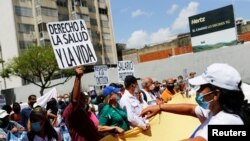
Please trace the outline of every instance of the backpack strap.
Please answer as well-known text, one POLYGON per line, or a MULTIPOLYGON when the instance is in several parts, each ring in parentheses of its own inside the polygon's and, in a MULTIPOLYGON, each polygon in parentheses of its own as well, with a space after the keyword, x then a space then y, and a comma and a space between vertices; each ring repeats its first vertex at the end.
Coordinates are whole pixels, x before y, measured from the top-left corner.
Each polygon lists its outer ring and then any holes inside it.
POLYGON ((140 91, 143 95, 144 100, 147 102, 147 97, 144 91, 142 90, 140 91))

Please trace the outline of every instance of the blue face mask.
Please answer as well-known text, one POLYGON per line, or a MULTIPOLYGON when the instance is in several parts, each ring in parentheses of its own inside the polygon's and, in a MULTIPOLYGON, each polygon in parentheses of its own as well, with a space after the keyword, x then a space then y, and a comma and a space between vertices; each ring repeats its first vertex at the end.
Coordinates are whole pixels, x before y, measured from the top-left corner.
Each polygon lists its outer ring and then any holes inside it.
POLYGON ((119 102, 121 98, 120 94, 117 93, 116 96, 116 101, 119 102))
POLYGON ((215 91, 213 91, 206 94, 200 93, 197 94, 195 99, 199 106, 200 106, 205 109, 208 109, 209 107, 210 102, 214 101, 212 100, 211 100, 207 102, 206 103, 203 99, 203 96, 210 94, 211 94, 215 91))
POLYGON ((35 132, 37 132, 41 131, 41 126, 40 122, 33 122, 35 123, 31 123, 31 130, 35 132))

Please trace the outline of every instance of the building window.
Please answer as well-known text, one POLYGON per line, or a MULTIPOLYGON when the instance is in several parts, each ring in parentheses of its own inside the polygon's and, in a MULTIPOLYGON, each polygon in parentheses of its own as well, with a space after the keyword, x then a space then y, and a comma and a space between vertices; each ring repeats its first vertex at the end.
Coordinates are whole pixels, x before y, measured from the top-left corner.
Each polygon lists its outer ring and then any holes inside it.
POLYGON ((39 32, 43 31, 47 31, 46 23, 41 23, 39 24, 38 25, 38 30, 39 32))
POLYGON ((85 14, 83 14, 77 13, 76 15, 77 19, 84 19, 85 22, 89 22, 90 20, 89 16, 85 14))
POLYGON ((44 7, 42 7, 41 10, 42 15, 51 16, 58 16, 57 10, 55 9, 44 7))
POLYGON ((41 5, 42 4, 42 0, 35 0, 35 5, 41 5))
POLYGON ((32 9, 30 8, 23 7, 15 6, 15 11, 16 15, 21 16, 32 17, 32 9))
POLYGON ((99 39, 99 33, 96 31, 92 31, 91 34, 93 39, 96 38, 94 39, 99 39))
POLYGON ((40 44, 45 46, 46 45, 51 45, 51 43, 49 39, 43 39, 45 40, 40 40, 40 44))
POLYGON ((34 31, 34 25, 28 24, 18 24, 18 31, 22 33, 29 33, 34 31))
POLYGON ((99 14, 102 14, 107 15, 107 9, 99 8, 99 14))
POLYGON ((94 7, 89 7, 89 12, 94 13, 96 13, 96 8, 94 7))
POLYGON ((108 28, 109 26, 109 22, 107 21, 101 20, 101 23, 102 27, 108 28))
POLYGON ((28 48, 29 47, 34 45, 35 44, 31 41, 19 41, 19 48, 23 50, 28 48))
POLYGON ((87 0, 75 0, 74 2, 75 6, 87 7, 87 0))
POLYGON ((106 44, 104 48, 107 53, 112 53, 112 47, 107 45, 106 44))
POLYGON ((65 14, 62 14, 58 13, 58 17, 59 21, 65 21, 69 20, 69 15, 65 14))
POLYGON ((57 6, 66 7, 67 7, 67 1, 65 0, 57 0, 56 2, 57 6))
POLYGON ((110 40, 111 38, 109 33, 103 33, 103 39, 110 40))
POLYGON ((100 3, 105 3, 105 0, 99 0, 100 3))
POLYGON ((90 24, 93 26, 97 26, 97 20, 95 19, 90 18, 90 24))
POLYGON ((112 59, 111 55, 110 57, 105 57, 105 63, 107 64, 111 64, 113 62, 111 61, 112 59))

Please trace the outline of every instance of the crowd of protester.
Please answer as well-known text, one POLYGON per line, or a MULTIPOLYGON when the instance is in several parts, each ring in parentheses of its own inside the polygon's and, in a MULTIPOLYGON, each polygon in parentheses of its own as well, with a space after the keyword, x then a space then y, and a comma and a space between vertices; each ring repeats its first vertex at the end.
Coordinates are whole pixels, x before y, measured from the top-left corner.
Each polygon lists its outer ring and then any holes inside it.
MULTIPOLYGON (((175 94, 178 93, 185 97, 189 98, 196 94, 196 91, 203 92, 203 89, 210 89, 214 92, 218 89, 222 91, 224 87, 212 87, 205 85, 209 88, 204 88, 203 84, 199 84, 203 87, 197 87, 198 84, 195 83, 188 84, 189 79, 192 82, 196 74, 195 72, 191 72, 188 78, 184 78, 181 74, 175 78, 170 78, 162 81, 162 83, 150 77, 146 77, 141 79, 131 75, 127 76, 124 81, 125 84, 111 83, 107 86, 103 87, 101 94, 93 95, 87 92, 82 91, 81 86, 82 77, 84 73, 82 67, 75 67, 75 79, 72 91, 68 94, 60 95, 56 98, 53 98, 48 101, 45 108, 35 104, 37 99, 36 95, 30 95, 28 98, 28 106, 22 109, 18 103, 13 103, 13 105, 4 105, 0 111, 0 140, 8 140, 8 136, 15 137, 20 140, 27 141, 52 141, 57 140, 62 141, 97 141, 107 135, 111 135, 118 136, 135 127, 139 127, 142 130, 150 130, 150 125, 147 119, 162 110, 176 113, 180 113, 178 107, 186 110, 198 108, 193 105, 187 109, 178 104, 175 108, 166 106, 169 101, 173 99, 175 94)), ((222 108, 222 110, 228 110, 231 106, 222 108)), ((195 117, 195 112, 189 114, 195 117)), ((205 139, 206 134, 200 135, 205 139)), ((203 108, 200 104, 200 109, 201 113, 203 108)), ((244 119, 243 121, 249 121, 244 119)))

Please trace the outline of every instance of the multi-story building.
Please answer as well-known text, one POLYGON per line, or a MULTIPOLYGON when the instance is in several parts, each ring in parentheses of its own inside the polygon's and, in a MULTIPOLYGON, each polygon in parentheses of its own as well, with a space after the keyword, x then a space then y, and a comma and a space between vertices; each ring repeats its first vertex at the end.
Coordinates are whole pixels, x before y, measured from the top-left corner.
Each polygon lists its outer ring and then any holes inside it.
MULTIPOLYGON (((112 19, 110 1, 108 0, 0 0, 0 11, 1 15, 0 26, 0 36, 1 58, 6 61, 10 60, 14 57, 19 56, 28 46, 33 45, 41 45, 50 44, 50 40, 48 34, 46 23, 49 22, 62 21, 76 19, 84 19, 88 29, 96 54, 98 58, 98 64, 113 64, 117 63, 117 58, 116 49, 114 41, 112 19)), ((2 87, 3 88, 10 88, 24 85, 23 82, 20 78, 14 77, 7 80, 0 79, 2 87)))

